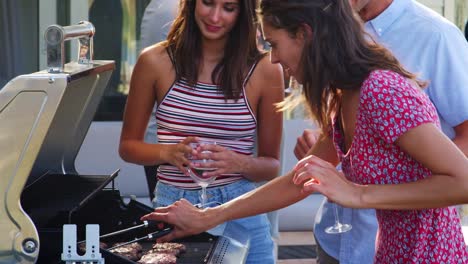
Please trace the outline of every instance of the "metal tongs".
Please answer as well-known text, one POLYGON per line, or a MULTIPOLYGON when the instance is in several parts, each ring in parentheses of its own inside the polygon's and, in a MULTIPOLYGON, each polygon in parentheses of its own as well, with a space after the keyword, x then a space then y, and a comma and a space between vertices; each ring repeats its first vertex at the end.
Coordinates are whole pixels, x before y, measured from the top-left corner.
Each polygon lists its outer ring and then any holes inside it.
MULTIPOLYGON (((125 242, 116 246, 108 249, 112 249, 125 245, 142 240, 156 238, 164 235, 168 233, 172 230, 172 226, 170 226, 162 222, 157 221, 145 220, 142 224, 134 226, 128 228, 105 234, 99 237, 100 239, 109 237, 128 232, 136 229, 145 228, 154 228, 158 227, 162 225, 163 229, 153 232, 149 234, 144 237, 138 238, 129 242, 125 242)), ((86 240, 82 240, 76 243, 79 244, 86 242, 86 240)))
MULTIPOLYGON (((128 232, 132 230, 143 228, 152 228, 156 227, 161 224, 165 224, 164 223, 156 221, 149 221, 145 220, 142 224, 131 227, 113 232, 100 236, 100 238, 105 238, 120 234, 128 232)), ((169 228, 164 228, 166 229, 170 228, 168 227, 169 228)))

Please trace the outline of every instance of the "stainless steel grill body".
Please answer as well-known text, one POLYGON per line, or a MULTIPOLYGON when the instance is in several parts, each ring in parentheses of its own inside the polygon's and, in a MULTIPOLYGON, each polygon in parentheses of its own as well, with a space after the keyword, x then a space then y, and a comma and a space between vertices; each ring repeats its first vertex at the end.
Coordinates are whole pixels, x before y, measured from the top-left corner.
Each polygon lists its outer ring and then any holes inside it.
MULTIPOLYGON (((26 183, 32 182, 48 171, 67 173, 75 172, 74 163, 75 158, 85 136, 114 67, 114 61, 95 61, 93 65, 84 65, 73 63, 66 65, 64 73, 52 74, 41 72, 19 76, 8 83, 0 92, 0 194, 0 230, 0 263, 35 263, 40 249, 40 242, 33 222, 23 210, 19 201, 23 189, 26 183)), ((53 192, 53 185, 49 191, 53 192)))

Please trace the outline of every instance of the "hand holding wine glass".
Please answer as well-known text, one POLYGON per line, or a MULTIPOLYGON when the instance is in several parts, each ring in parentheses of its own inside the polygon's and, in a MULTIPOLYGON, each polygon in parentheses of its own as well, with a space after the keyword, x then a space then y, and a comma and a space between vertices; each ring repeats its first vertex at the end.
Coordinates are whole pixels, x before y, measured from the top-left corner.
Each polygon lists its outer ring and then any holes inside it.
MULTIPOLYGON (((307 193, 317 191, 326 194, 327 198, 340 189, 344 192, 344 188, 340 188, 339 186, 346 187, 347 184, 346 179, 342 171, 337 169, 331 164, 317 157, 311 155, 303 159, 296 165, 293 180, 294 184, 303 185, 303 191, 307 193), (332 180, 335 176, 337 181, 326 181, 328 180, 332 180), (339 184, 341 183, 346 183, 343 185, 339 184), (331 190, 330 186, 335 190, 331 190)), ((334 203, 332 204, 335 220, 334 226, 326 227, 325 232, 329 234, 340 234, 351 230, 352 226, 349 224, 344 224, 340 222, 338 210, 338 206, 334 203)))
POLYGON ((161 151, 162 159, 163 161, 176 167, 183 172, 185 172, 187 166, 189 161, 187 157, 189 156, 192 151, 192 147, 189 145, 196 141, 199 139, 193 136, 189 136, 180 142, 175 144, 163 144, 162 147, 165 148, 161 151))
MULTIPOLYGON (((207 176, 205 172, 208 171, 213 171, 217 169, 206 165, 214 161, 205 157, 212 152, 207 150, 203 150, 195 155, 189 155, 189 159, 191 163, 187 170, 190 177, 202 188, 201 199, 201 208, 204 208, 206 203, 207 198, 206 189, 211 183, 213 183, 216 178, 216 176, 211 175, 207 176)), ((197 143, 191 143, 190 146, 195 149, 198 149, 200 145, 213 144, 217 143, 213 141, 208 142, 206 141, 202 141, 197 143)))

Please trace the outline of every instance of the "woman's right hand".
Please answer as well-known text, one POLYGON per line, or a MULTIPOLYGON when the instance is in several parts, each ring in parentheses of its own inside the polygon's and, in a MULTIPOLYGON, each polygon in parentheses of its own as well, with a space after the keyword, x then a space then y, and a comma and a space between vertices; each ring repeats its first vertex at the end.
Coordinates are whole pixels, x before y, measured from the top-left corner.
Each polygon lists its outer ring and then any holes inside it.
MULTIPOLYGON (((157 239, 157 242, 165 242, 191 235, 196 235, 216 226, 217 225, 215 217, 211 217, 209 212, 215 209, 211 208, 200 209, 191 204, 190 202, 184 199, 182 199, 168 206, 156 208, 153 212, 142 217, 141 220, 147 220, 160 221, 172 225, 173 229, 170 233, 157 239)), ((213 211, 211 215, 217 216, 213 211)))
POLYGON ((187 170, 186 167, 189 166, 190 162, 187 157, 190 155, 195 155, 196 153, 189 144, 197 142, 199 138, 190 136, 187 137, 179 143, 175 144, 171 144, 163 145, 161 156, 165 162, 177 167, 179 170, 185 174, 187 174, 187 170))
POLYGON ((293 169, 294 175, 292 180, 295 185, 302 186, 302 192, 308 194, 315 192, 319 192, 324 195, 330 200, 345 207, 358 208, 361 206, 362 186, 356 184, 348 180, 340 169, 338 171, 334 165, 314 155, 310 155, 299 161, 293 169))

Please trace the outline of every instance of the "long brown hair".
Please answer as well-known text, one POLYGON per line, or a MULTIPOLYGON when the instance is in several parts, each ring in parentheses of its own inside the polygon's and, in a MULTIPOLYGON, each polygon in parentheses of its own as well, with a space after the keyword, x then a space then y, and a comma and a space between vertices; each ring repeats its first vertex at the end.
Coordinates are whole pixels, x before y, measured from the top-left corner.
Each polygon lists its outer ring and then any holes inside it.
MULTIPOLYGON (((340 97, 340 89, 360 89, 364 81, 373 70, 380 69, 391 70, 407 78, 415 80, 416 76, 404 69, 396 59, 388 50, 374 42, 365 32, 361 20, 352 9, 348 0, 261 0, 259 14, 265 23, 277 29, 284 29, 293 37, 307 26, 311 29, 312 37, 309 36, 302 53, 302 58, 300 64, 302 68, 303 92, 311 112, 320 126, 324 128, 330 124, 329 115, 337 112, 340 97)), ((419 86, 424 86, 423 82, 418 82, 419 86)))
MULTIPOLYGON (((226 45, 223 59, 217 65, 213 71, 211 77, 213 83, 218 85, 227 99, 238 99, 242 90, 242 84, 249 68, 261 55, 256 45, 256 33, 257 25, 255 11, 257 4, 257 0, 239 0, 240 8, 240 12, 235 25, 230 32, 226 45)), ((168 34, 166 46, 172 54, 176 62, 174 66, 177 73, 177 80, 183 78, 189 82, 192 86, 196 84, 202 58, 201 41, 201 33, 195 20, 195 10, 196 0, 180 0, 179 11, 177 16, 168 34)))

